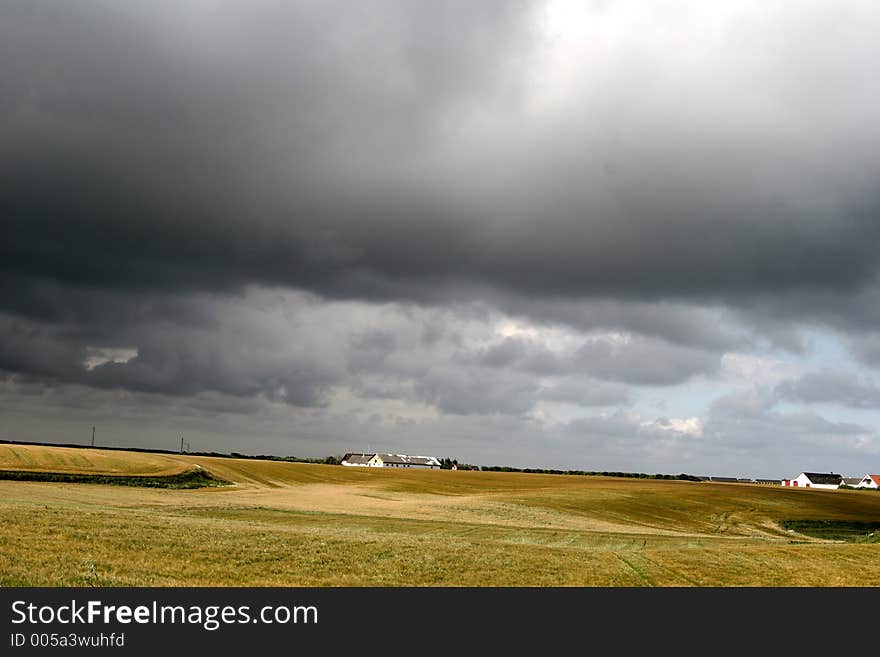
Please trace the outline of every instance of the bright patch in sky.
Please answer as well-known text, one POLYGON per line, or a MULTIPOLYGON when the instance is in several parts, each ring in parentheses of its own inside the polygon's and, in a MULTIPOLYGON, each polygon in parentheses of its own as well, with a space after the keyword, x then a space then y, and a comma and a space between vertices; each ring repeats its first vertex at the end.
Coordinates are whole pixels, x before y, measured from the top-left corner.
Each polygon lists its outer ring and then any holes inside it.
POLYGON ((87 347, 87 357, 83 363, 86 370, 90 371, 99 366, 109 363, 126 363, 138 356, 138 350, 135 348, 113 348, 87 347))

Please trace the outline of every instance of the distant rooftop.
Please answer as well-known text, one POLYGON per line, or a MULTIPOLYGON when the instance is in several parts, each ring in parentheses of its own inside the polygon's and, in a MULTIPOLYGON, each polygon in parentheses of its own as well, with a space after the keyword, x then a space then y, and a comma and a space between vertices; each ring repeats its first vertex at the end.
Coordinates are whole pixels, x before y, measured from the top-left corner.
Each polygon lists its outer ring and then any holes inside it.
POLYGON ((839 485, 843 479, 842 475, 833 473, 819 473, 806 472, 802 473, 814 484, 820 484, 839 485))
POLYGON ((413 465, 440 466, 440 461, 436 458, 432 456, 394 454, 386 453, 347 453, 343 458, 344 461, 354 464, 366 464, 377 455, 385 464, 413 465))

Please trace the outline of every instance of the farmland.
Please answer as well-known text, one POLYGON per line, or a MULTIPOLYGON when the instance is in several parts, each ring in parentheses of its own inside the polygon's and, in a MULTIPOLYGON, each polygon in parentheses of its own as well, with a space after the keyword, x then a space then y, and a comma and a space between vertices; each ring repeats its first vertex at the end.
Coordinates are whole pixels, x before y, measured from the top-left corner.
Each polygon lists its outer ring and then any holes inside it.
POLYGON ((40 481, 0 481, 0 586, 398 586, 781 586, 880 585, 880 544, 873 529, 880 520, 880 496, 876 492, 801 490, 769 486, 491 472, 388 470, 268 461, 0 444, 0 470, 165 477, 199 468, 230 484, 186 490, 40 481))

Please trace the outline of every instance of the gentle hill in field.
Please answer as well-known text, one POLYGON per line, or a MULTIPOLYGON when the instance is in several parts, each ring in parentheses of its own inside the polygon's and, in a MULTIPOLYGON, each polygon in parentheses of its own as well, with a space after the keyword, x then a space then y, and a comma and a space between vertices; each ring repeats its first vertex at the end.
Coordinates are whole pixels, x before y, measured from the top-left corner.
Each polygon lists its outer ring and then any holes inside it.
POLYGON ((18 468, 121 475, 203 471, 230 485, 181 490, 40 481, 0 481, 0 585, 243 586, 553 585, 648 586, 880 586, 880 495, 875 491, 829 491, 754 485, 503 472, 431 471, 362 468, 249 459, 0 444, 0 469, 18 468))
POLYGON ((140 452, 18 444, 0 444, 0 470, 11 471, 54 473, 85 475, 132 476, 149 476, 160 477, 180 474, 193 468, 192 464, 170 455, 140 452))
POLYGON ((335 513, 378 515, 417 519, 427 518, 492 524, 647 533, 741 536, 778 536, 791 534, 778 524, 783 521, 809 520, 867 522, 880 520, 880 495, 862 491, 824 491, 759 485, 500 472, 360 468, 276 461, 47 446, 0 444, 0 470, 127 476, 169 476, 200 469, 228 483, 238 502, 258 499, 282 508, 335 513))
POLYGON ((880 495, 862 491, 826 491, 743 484, 634 479, 589 476, 438 470, 428 471, 362 468, 309 464, 199 457, 182 457, 200 465, 216 476, 248 489, 262 489, 261 499, 274 499, 279 505, 338 513, 376 513, 415 518, 456 518, 471 523, 512 524, 537 522, 543 526, 635 532, 740 536, 789 535, 778 523, 784 520, 815 520, 867 521, 880 520, 880 495))

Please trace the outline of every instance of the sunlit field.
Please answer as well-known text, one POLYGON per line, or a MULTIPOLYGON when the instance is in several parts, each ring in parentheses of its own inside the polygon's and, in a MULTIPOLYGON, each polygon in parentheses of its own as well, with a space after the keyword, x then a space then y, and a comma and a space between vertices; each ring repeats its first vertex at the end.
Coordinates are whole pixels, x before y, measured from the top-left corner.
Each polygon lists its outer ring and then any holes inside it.
POLYGON ((18 444, 0 444, 0 470, 13 470, 78 474, 101 474, 125 476, 165 476, 182 472, 192 467, 189 463, 163 454, 82 448, 78 449, 18 444))
POLYGON ((81 483, 0 480, 0 586, 400 586, 683 586, 880 586, 880 546, 875 528, 880 521, 880 493, 863 491, 820 491, 755 485, 490 472, 382 470, 296 463, 0 444, 0 469, 161 476, 202 468, 230 485, 184 490, 81 483), (830 539, 812 529, 819 520, 850 529, 830 539))

